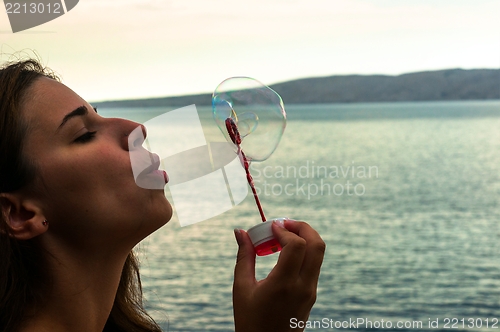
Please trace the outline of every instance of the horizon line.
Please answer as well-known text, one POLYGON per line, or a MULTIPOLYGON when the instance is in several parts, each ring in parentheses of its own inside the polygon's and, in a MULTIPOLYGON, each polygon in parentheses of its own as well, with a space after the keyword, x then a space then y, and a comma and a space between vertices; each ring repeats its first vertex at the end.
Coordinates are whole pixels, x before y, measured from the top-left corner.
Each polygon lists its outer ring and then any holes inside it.
MULTIPOLYGON (((284 81, 280 81, 267 85, 267 86, 271 87, 277 85, 297 81, 318 78, 338 77, 361 76, 376 76, 397 77, 407 75, 409 74, 424 73, 445 71, 458 70, 468 71, 479 70, 500 70, 500 68, 490 68, 486 67, 482 68, 473 68, 465 69, 460 67, 451 68, 431 70, 423 70, 411 72, 407 72, 399 74, 338 74, 319 76, 312 76, 293 79, 288 80, 284 81)), ((135 97, 124 99, 102 100, 95 100, 89 102, 92 103, 98 103, 119 102, 126 101, 149 100, 156 99, 175 98, 179 98, 193 96, 197 96, 211 94, 214 92, 198 92, 196 93, 191 93, 179 95, 165 95, 161 96, 139 97, 135 97)))

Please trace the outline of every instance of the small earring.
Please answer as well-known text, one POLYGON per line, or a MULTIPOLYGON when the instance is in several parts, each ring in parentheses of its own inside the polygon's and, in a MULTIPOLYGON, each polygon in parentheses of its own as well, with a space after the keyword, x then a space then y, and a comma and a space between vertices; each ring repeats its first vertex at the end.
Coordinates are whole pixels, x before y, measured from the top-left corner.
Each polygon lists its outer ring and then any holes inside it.
POLYGON ((46 219, 42 222, 43 226, 47 226, 48 225, 48 221, 46 219))

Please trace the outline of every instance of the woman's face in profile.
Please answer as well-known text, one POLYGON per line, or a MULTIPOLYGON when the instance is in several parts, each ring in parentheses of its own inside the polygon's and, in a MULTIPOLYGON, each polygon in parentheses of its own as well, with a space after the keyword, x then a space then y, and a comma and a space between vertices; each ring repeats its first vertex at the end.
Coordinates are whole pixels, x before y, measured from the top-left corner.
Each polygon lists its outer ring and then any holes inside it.
POLYGON ((122 119, 104 118, 97 114, 89 104, 67 87, 56 81, 43 77, 37 80, 30 89, 22 108, 22 115, 28 126, 23 154, 37 166, 34 195, 50 224, 50 233, 69 243, 73 246, 106 245, 114 246, 121 244, 129 249, 146 236, 164 224, 171 218, 172 210, 162 190, 152 190, 140 188, 134 181, 128 150, 128 134, 140 124, 122 119))

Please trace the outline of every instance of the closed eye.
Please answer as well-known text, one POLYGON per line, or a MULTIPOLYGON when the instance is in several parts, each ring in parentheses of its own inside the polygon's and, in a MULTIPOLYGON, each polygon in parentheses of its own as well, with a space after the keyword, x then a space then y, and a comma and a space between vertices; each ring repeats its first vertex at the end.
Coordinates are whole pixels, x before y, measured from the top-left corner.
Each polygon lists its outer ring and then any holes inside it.
POLYGON ((95 137, 96 131, 92 131, 94 132, 87 132, 84 134, 80 136, 73 141, 76 143, 86 143, 94 139, 95 137))

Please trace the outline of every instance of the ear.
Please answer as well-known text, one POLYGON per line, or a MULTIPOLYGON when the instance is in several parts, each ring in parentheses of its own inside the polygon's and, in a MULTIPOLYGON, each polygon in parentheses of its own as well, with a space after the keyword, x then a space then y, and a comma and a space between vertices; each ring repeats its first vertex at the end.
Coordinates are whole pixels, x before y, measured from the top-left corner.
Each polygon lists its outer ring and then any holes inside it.
POLYGON ((0 193, 0 206, 2 210, 2 214, 5 216, 10 235, 19 240, 27 240, 42 234, 47 231, 48 227, 44 224, 45 218, 41 210, 35 201, 28 199, 17 193, 0 193))

